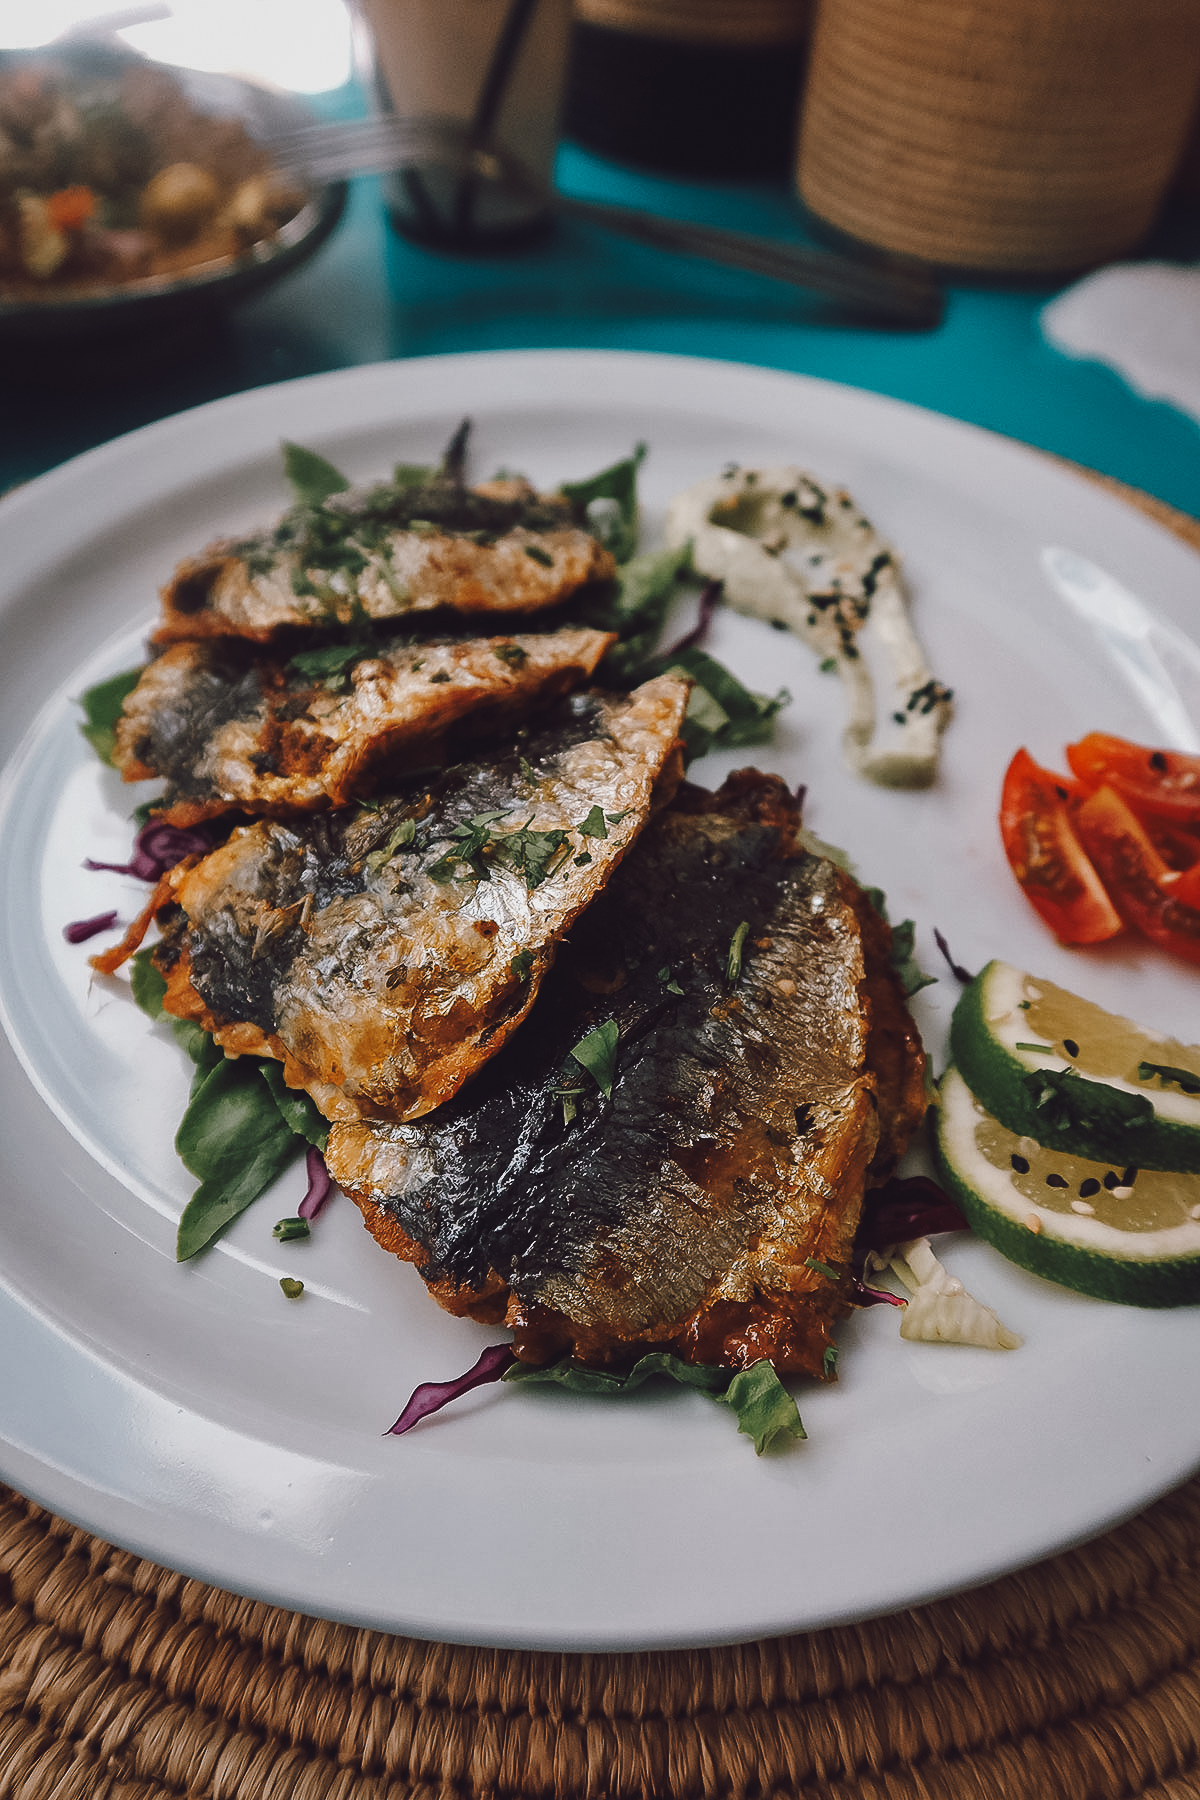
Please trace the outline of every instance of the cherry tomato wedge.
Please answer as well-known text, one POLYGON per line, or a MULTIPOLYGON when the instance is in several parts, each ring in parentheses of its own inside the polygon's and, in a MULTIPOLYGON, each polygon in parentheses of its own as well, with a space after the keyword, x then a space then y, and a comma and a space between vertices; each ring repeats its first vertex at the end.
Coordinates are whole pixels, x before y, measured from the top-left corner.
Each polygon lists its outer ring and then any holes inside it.
POLYGON ((1091 733, 1066 749, 1072 772, 1090 789, 1106 785, 1122 796, 1139 816, 1145 815, 1183 823, 1200 823, 1200 756, 1144 747, 1105 733, 1091 733))
POLYGON ((1159 946, 1193 963, 1200 963, 1200 910, 1179 897, 1179 887, 1188 877, 1172 871, 1156 850, 1146 830, 1123 797, 1110 787, 1102 787, 1074 807, 1074 820, 1080 841, 1121 916, 1159 946))
POLYGON ((1070 943, 1093 943, 1112 938, 1122 930, 1123 922, 1078 839, 1071 818, 1071 801, 1082 801, 1085 792, 1074 783, 1038 766, 1023 748, 1010 763, 1003 784, 1000 815, 1001 834, 1010 866, 1030 903, 1061 940, 1070 943))

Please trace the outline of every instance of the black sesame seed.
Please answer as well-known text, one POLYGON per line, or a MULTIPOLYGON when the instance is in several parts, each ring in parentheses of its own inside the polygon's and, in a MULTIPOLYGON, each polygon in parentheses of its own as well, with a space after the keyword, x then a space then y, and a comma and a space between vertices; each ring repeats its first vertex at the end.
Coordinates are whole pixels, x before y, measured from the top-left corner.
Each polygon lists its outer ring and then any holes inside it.
POLYGON ((1087 1199, 1100 1191, 1100 1181, 1094 1178, 1087 1178, 1081 1184, 1079 1190, 1080 1197, 1087 1199))
POLYGON ((1077 1058, 1079 1054, 1079 1046, 1075 1040, 1068 1038, 1064 1038, 1063 1042, 1064 1048, 1069 1056, 1073 1058, 1077 1058))
POLYGON ((810 1129, 812 1122, 812 1107, 808 1103, 795 1107, 796 1130, 799 1135, 803 1135, 810 1129))
POLYGON ((1122 1176, 1121 1185, 1125 1187, 1131 1187, 1136 1181, 1139 1171, 1137 1166, 1132 1166, 1125 1169, 1122 1176))
POLYGON ((1012 1168, 1018 1173, 1025 1174, 1029 1172, 1029 1163, 1026 1158, 1014 1152, 1010 1159, 1012 1168))
POLYGON ((1063 785, 1055 783, 1055 793, 1060 800, 1066 802, 1069 798, 1069 792, 1063 785))
POLYGON ((1109 1171, 1103 1178, 1103 1184, 1105 1188, 1110 1190, 1122 1185, 1120 1176, 1113 1171, 1109 1171))
POLYGON ((1157 772, 1162 773, 1166 773, 1168 765, 1166 755, 1160 751, 1151 752, 1149 759, 1150 767, 1157 772))
POLYGON ((1064 1189, 1069 1185, 1066 1179, 1062 1176, 1055 1173, 1051 1173, 1046 1178, 1046 1185, 1056 1188, 1064 1189))

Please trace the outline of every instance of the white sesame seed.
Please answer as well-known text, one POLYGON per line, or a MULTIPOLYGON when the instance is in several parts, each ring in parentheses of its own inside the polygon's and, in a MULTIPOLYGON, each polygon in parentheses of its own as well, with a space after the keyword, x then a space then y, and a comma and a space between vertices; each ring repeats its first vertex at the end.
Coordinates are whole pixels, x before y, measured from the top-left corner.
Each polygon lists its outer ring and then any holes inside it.
POLYGON ((1027 1214, 1023 1222, 1026 1228, 1036 1235, 1042 1233, 1042 1222, 1039 1216, 1035 1211, 1027 1214))
POLYGON ((1084 1216, 1094 1216, 1095 1212, 1095 1208, 1090 1203, 1077 1199, 1071 1202, 1071 1210, 1077 1214, 1084 1216))
POLYGON ((1119 1187, 1115 1187, 1111 1190, 1112 1198, 1120 1200, 1128 1199, 1132 1197, 1134 1191, 1132 1187, 1124 1186, 1119 1187))

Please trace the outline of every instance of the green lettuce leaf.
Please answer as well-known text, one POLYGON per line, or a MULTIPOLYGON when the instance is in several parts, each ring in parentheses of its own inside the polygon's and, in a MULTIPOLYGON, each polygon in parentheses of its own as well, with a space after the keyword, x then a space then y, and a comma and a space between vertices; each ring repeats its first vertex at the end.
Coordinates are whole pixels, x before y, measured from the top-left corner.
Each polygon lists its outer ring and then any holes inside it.
POLYGON ((760 1362, 743 1371, 687 1363, 667 1352, 653 1352, 642 1357, 626 1374, 590 1369, 569 1357, 542 1368, 514 1362, 501 1378, 507 1382, 557 1385, 571 1392, 595 1396, 617 1396, 634 1390, 653 1377, 663 1377, 696 1389, 729 1406, 737 1415, 739 1431, 752 1438, 760 1455, 782 1437, 806 1438, 798 1409, 769 1362, 760 1362))
MULTIPOLYGON (((937 985, 937 978, 926 973, 917 962, 915 955, 915 922, 909 918, 895 925, 891 925, 884 891, 877 887, 864 887, 864 891, 878 914, 891 927, 892 939, 890 961, 907 999, 928 985, 937 985)), ((853 867, 848 860, 840 864, 853 874, 853 867)))
POLYGON ((645 1355, 626 1374, 592 1369, 570 1358, 542 1367, 516 1362, 507 1369, 502 1377, 505 1382, 558 1385, 571 1392, 594 1395, 617 1395, 635 1390, 652 1377, 662 1376, 721 1398, 730 1380, 730 1370, 686 1363, 669 1353, 657 1352, 645 1355))
POLYGON ((116 725, 121 717, 125 698, 136 686, 144 669, 140 667, 111 677, 87 690, 78 700, 85 716, 80 730, 102 761, 112 767, 116 725))
POLYGON ((758 744, 767 741, 772 734, 775 715, 792 698, 785 688, 772 698, 754 693, 737 680, 721 663, 697 647, 690 647, 669 658, 662 658, 653 673, 679 668, 693 679, 694 684, 684 721, 682 734, 690 759, 717 749, 758 744))
POLYGON ((319 454, 291 442, 284 441, 282 446, 285 477, 292 488, 297 504, 310 507, 321 505, 331 495, 346 491, 351 484, 345 476, 319 454))
POLYGON ((625 563, 634 554, 637 542, 637 475, 639 467, 646 454, 646 446, 638 443, 632 455, 582 481, 562 484, 559 491, 571 502, 576 518, 611 551, 618 563, 625 563))
POLYGON ((739 1432, 752 1438, 759 1456, 782 1437, 804 1439, 806 1435, 795 1402, 784 1387, 770 1362, 762 1361, 734 1374, 725 1391, 719 1398, 736 1412, 739 1432))

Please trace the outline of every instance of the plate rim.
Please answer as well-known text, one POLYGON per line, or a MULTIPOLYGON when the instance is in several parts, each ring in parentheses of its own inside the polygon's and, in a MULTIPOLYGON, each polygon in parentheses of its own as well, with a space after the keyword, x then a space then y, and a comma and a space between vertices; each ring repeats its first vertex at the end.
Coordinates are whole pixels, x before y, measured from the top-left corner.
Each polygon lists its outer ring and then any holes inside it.
MULTIPOLYGON (((831 404, 846 403, 851 412, 864 403, 868 414, 879 407, 923 420, 937 433, 963 434, 1016 455, 1027 473, 1047 467, 1076 491, 1103 497, 1106 506, 1120 505, 1150 530, 1170 537, 1169 528, 1146 518, 1119 497, 1089 486, 1086 474, 1044 458, 1044 454, 983 428, 884 396, 801 375, 723 360, 625 351, 491 351, 435 356, 329 372, 228 396, 154 423, 83 454, 17 491, 0 505, 0 535, 11 517, 36 522, 41 507, 57 513, 64 495, 81 482, 88 485, 96 468, 128 474, 162 445, 176 448, 209 422, 261 415, 272 418, 280 400, 302 395, 301 413, 309 407, 308 397, 328 393, 352 394, 359 384, 365 392, 389 380, 403 390, 416 370, 422 371, 417 387, 434 380, 449 365, 469 376, 483 368, 505 367, 514 377, 522 370, 624 364, 643 369, 649 363, 668 366, 677 372, 722 370, 740 382, 757 378, 772 388, 780 385, 820 390, 831 404)), ((629 1639, 607 1632, 563 1643, 560 1636, 481 1634, 468 1628, 446 1630, 442 1622, 412 1620, 390 1623, 364 1618, 359 1610, 343 1614, 322 1601, 318 1616, 347 1618, 348 1622, 456 1641, 551 1649, 633 1649, 735 1641, 748 1635, 815 1628, 913 1605, 969 1585, 974 1586, 1098 1534, 1140 1509, 1189 1473, 1200 1454, 1199 1448, 1181 1465, 1160 1470, 1153 1483, 1139 1487, 1137 1495, 1018 1561, 1008 1559, 983 1567, 966 1583, 954 1578, 948 1585, 923 1588, 919 1594, 885 1597, 884 1608, 856 1605, 796 1625, 773 1617, 760 1628, 750 1621, 710 1630, 629 1639)), ((30 1484, 26 1491, 84 1528, 107 1537, 113 1534, 75 1503, 70 1475, 48 1469, 46 1482, 30 1484)), ((317 1611, 298 1595, 256 1590, 253 1581, 230 1579, 228 1573, 193 1560, 188 1572, 217 1585, 299 1611, 317 1611)), ((149 1526, 145 1537, 122 1531, 118 1540, 137 1553, 162 1561, 165 1553, 149 1526)), ((25 583, 10 570, 7 582, 0 576, 0 586, 18 592, 25 583)), ((196 473, 196 480, 229 466, 227 457, 196 473)), ((700 393, 693 409, 698 413, 717 411, 700 393)), ((77 536, 88 537, 92 529, 85 518, 78 522, 77 536)), ((251 445, 244 459, 255 460, 262 452, 251 445)), ((166 1559, 177 1568, 182 1560, 173 1553, 166 1559)), ((1195 562, 1196 553, 1180 543, 1180 548, 1195 562)), ((55 1329, 51 1321, 38 1320, 39 1328, 55 1329)), ((276 443, 279 429, 273 425, 268 435, 276 443)), ((7 607, 0 593, 0 619, 7 607)), ((488 406, 505 403, 489 397, 488 406)))

